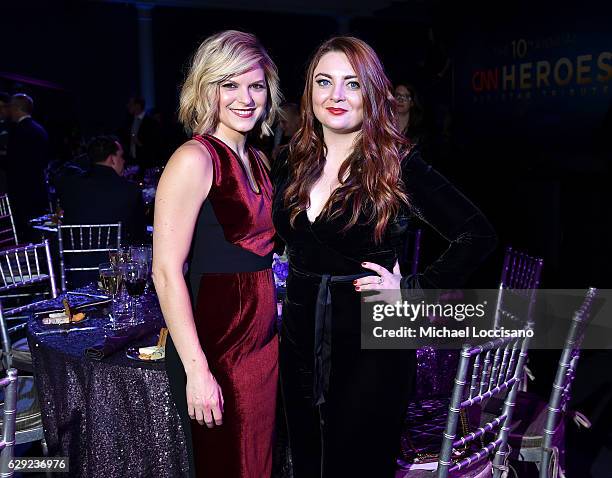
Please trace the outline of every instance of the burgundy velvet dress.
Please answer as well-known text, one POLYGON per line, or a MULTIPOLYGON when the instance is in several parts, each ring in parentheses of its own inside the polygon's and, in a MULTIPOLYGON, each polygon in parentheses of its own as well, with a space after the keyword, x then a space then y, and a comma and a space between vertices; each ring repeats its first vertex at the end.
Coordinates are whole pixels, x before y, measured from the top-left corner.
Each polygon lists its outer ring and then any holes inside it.
POLYGON ((212 157, 214 174, 211 190, 199 213, 189 259, 188 281, 199 339, 212 371, 222 390, 225 402, 223 425, 210 429, 189 418, 187 412, 184 369, 171 339, 167 343, 166 364, 173 396, 182 421, 188 445, 193 444, 189 452, 192 476, 207 478, 267 478, 271 475, 278 369, 278 342, 275 330, 276 306, 274 283, 271 268, 274 231, 271 219, 272 186, 265 166, 255 149, 249 149, 249 159, 255 184, 251 184, 242 162, 224 142, 210 135, 196 135, 195 139, 207 148, 212 157))

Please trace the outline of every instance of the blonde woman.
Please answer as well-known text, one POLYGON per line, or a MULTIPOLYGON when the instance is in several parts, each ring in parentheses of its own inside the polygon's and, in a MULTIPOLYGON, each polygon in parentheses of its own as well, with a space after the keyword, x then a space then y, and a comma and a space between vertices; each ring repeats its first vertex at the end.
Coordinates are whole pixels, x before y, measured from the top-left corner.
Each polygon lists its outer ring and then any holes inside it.
POLYGON ((225 31, 206 39, 197 50, 181 93, 179 115, 183 125, 195 135, 173 154, 159 183, 155 208, 153 275, 155 285, 170 335, 166 348, 166 365, 174 399, 181 416, 189 450, 192 477, 268 477, 271 473, 272 442, 277 384, 277 363, 278 345, 274 327, 276 313, 274 285, 271 269, 274 230, 271 219, 271 188, 266 157, 247 143, 250 134, 269 134, 280 99, 277 69, 254 35, 236 31, 225 31), (188 265, 187 281, 182 273, 185 261, 188 265))

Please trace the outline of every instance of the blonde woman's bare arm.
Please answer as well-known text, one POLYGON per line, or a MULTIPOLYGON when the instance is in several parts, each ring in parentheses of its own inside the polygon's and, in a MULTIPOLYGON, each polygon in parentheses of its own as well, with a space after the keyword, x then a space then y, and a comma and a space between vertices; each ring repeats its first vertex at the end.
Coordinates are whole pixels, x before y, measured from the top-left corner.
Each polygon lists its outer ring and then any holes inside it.
POLYGON ((194 321, 191 302, 183 273, 183 267, 190 249, 195 226, 200 209, 210 190, 213 176, 213 167, 209 152, 195 141, 190 141, 178 149, 170 159, 159 182, 156 194, 153 245, 154 249, 153 268, 153 279, 165 320, 187 376, 187 401, 189 416, 210 427, 222 424, 223 399, 221 390, 209 369, 207 360, 199 341, 194 321))

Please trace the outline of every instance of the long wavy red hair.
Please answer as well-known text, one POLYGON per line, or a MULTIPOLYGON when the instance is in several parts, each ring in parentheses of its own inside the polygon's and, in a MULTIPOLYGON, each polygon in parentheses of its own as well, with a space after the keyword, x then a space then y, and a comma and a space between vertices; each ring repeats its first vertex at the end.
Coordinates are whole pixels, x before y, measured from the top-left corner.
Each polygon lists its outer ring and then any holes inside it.
POLYGON ((360 214, 365 213, 367 224, 375 224, 375 241, 380 242, 389 221, 398 213, 402 203, 408 205, 408 198, 401 180, 401 159, 409 147, 409 143, 398 130, 395 115, 396 106, 391 84, 377 55, 369 45, 354 37, 343 36, 332 38, 321 45, 312 58, 307 71, 305 87, 301 103, 301 127, 290 143, 288 163, 290 173, 288 186, 284 195, 284 204, 290 211, 290 221, 293 226, 298 215, 309 207, 309 193, 324 170, 326 150, 321 123, 314 117, 312 97, 315 70, 321 58, 328 52, 341 52, 346 55, 359 80, 363 97, 363 123, 356 139, 354 149, 341 167, 338 174, 340 185, 334 192, 321 212, 321 216, 330 219, 344 214, 352 200, 351 216, 344 231, 357 224, 360 214))

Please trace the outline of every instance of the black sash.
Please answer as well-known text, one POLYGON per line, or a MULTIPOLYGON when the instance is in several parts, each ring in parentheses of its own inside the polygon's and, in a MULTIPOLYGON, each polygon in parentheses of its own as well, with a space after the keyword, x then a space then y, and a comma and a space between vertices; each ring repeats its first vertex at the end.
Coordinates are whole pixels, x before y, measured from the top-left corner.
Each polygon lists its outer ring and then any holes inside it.
POLYGON ((335 283, 344 283, 375 274, 371 271, 349 275, 341 275, 319 274, 305 271, 291 266, 298 274, 319 281, 315 318, 314 353, 314 380, 313 391, 314 405, 318 406, 325 403, 328 391, 331 367, 332 335, 332 298, 330 284, 335 283))

